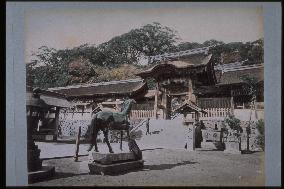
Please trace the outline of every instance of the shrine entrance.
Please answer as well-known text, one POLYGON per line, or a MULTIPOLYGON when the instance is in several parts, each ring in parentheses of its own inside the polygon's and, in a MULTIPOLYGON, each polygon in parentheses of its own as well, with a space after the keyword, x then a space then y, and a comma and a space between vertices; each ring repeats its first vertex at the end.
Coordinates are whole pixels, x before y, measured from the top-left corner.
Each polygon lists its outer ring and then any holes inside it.
POLYGON ((165 119, 170 119, 172 111, 172 101, 174 98, 178 101, 189 101, 197 106, 197 99, 194 93, 195 89, 202 86, 207 86, 214 85, 216 81, 214 70, 213 62, 211 59, 212 54, 206 54, 209 52, 201 52, 198 54, 194 54, 187 57, 183 60, 166 61, 162 62, 147 70, 136 74, 144 79, 153 78, 156 82, 156 93, 155 97, 154 110, 157 118, 158 117, 157 112, 162 112, 162 115, 158 115, 165 119), (158 96, 159 91, 163 95, 158 96))
MULTIPOLYGON (((154 106, 154 113, 156 118, 162 118, 166 120, 171 119, 173 114, 176 113, 183 114, 185 109, 187 110, 186 114, 191 115, 189 119, 188 115, 183 118, 185 123, 188 125, 191 130, 195 130, 194 126, 199 120, 199 114, 204 113, 200 107, 198 107, 197 102, 198 100, 194 93, 197 88, 204 86, 208 86, 215 85, 216 81, 214 69, 214 64, 211 58, 213 56, 205 51, 201 51, 196 54, 189 55, 182 60, 178 60, 164 61, 145 71, 136 74, 144 79, 150 78, 156 80, 156 90, 154 106), (162 95, 158 95, 160 92, 162 95)), ((194 151, 194 145, 191 145, 194 151)), ((189 135, 193 135, 194 131, 189 135)), ((191 138, 194 140, 194 137, 191 138)))

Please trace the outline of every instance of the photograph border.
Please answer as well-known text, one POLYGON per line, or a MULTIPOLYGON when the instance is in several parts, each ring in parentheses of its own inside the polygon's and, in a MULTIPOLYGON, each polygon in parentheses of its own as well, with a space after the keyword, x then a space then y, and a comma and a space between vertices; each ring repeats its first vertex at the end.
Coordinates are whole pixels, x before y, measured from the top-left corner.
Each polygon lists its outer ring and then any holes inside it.
MULTIPOLYGON (((6 5, 6 186, 28 186, 27 170, 26 143, 27 139, 26 126, 26 113, 25 109, 26 97, 26 75, 24 59, 24 50, 25 46, 24 41, 24 34, 25 22, 24 18, 25 12, 32 10, 51 9, 55 7, 58 8, 80 8, 105 7, 110 6, 114 8, 133 6, 137 7, 142 6, 146 7, 159 6, 174 6, 178 3, 170 2, 165 3, 159 2, 141 2, 137 3, 129 2, 121 2, 117 3, 107 2, 26 2, 7 2, 6 5)), ((178 2, 189 5, 194 4, 200 6, 216 6, 220 5, 252 7, 259 6, 263 6, 264 30, 264 78, 265 124, 265 133, 266 137, 265 144, 265 170, 266 186, 281 186, 281 86, 281 38, 281 12, 281 2, 221 2, 214 2, 210 3, 206 2, 178 2)))

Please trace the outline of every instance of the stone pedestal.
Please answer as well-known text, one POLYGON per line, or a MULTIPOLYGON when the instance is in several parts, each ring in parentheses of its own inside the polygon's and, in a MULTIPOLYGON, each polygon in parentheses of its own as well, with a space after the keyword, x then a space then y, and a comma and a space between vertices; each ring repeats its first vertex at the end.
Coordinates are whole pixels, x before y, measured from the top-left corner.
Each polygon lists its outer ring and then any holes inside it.
POLYGON ((119 153, 108 153, 90 152, 89 155, 89 160, 88 165, 90 172, 90 174, 95 174, 110 175, 117 174, 125 172, 136 169, 142 168, 144 164, 144 160, 138 160, 135 156, 133 152, 119 153))
POLYGON ((225 142, 225 148, 224 153, 239 154, 241 154, 240 145, 240 143, 239 142, 231 141, 229 142, 225 142))
POLYGON ((224 150, 224 145, 223 143, 219 141, 220 142, 202 142, 201 145, 201 149, 204 150, 224 150))
POLYGON ((29 145, 31 146, 29 150, 28 148, 28 171, 37 171, 41 169, 42 167, 42 160, 40 160, 40 150, 37 145, 29 145))
POLYGON ((129 152, 123 153, 104 153, 94 152, 90 152, 89 155, 89 162, 94 162, 106 165, 119 162, 132 161, 136 160, 136 159, 133 153, 129 152))
POLYGON ((89 160, 88 165, 90 172, 90 174, 96 174, 109 175, 123 173, 132 170, 140 168, 142 168, 144 164, 144 162, 142 159, 142 153, 134 139, 130 139, 128 142, 129 151, 126 151, 122 153, 118 151, 114 150, 115 153, 105 153, 95 152, 93 151, 89 152, 89 160))
POLYGON ((237 131, 229 130, 228 134, 224 142, 225 146, 225 148, 224 153, 241 154, 241 136, 237 131))
POLYGON ((55 172, 55 167, 53 166, 42 166, 40 170, 28 172, 28 182, 31 183, 42 181, 53 176, 54 176, 55 172))

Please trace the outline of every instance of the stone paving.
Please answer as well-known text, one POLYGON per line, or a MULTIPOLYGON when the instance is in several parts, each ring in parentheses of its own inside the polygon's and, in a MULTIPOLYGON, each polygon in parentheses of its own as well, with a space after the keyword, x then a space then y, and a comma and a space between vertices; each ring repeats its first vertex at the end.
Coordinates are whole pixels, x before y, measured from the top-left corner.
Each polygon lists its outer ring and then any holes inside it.
POLYGON ((145 160, 144 169, 115 176, 90 175, 87 165, 88 157, 79 157, 79 162, 74 162, 73 158, 53 159, 42 161, 46 165, 52 165, 56 167, 56 176, 49 180, 32 184, 30 186, 209 186, 264 186, 264 152, 258 152, 251 154, 226 154, 221 151, 198 151, 190 152, 186 150, 178 149, 155 149, 143 151, 143 159, 145 160))
MULTIPOLYGON (((185 131, 181 124, 175 121, 162 122, 160 121, 156 123, 152 121, 155 126, 150 128, 150 131, 154 133, 150 135, 145 135, 145 128, 141 127, 142 138, 136 140, 138 145, 143 152, 143 159, 145 160, 144 169, 115 176, 90 175, 89 170, 87 165, 88 157, 84 156, 79 157, 79 162, 74 162, 72 157, 75 153, 75 144, 52 143, 36 142, 41 150, 41 158, 44 159, 43 164, 56 167, 56 174, 54 178, 41 182, 30 184, 33 186, 262 186, 265 184, 264 165, 264 152, 257 152, 250 154, 227 154, 222 151, 216 151, 209 148, 197 149, 193 153, 184 149, 185 139, 185 131)), ((80 144, 79 155, 87 155, 88 144, 80 144)), ((103 142, 98 144, 99 151, 103 153, 108 151, 107 145, 103 142)), ((119 148, 119 143, 111 143, 114 152, 122 152, 119 148)), ((128 151, 128 146, 126 142, 123 142, 123 152, 128 151)))

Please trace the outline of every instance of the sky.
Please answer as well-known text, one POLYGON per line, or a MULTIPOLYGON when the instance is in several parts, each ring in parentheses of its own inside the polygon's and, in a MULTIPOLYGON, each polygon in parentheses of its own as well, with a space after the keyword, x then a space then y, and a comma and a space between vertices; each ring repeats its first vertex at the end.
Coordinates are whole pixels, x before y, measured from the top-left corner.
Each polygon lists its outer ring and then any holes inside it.
POLYGON ((175 6, 171 7, 167 6, 157 6, 137 7, 132 8, 121 6, 118 8, 104 6, 104 7, 65 9, 61 8, 37 10, 26 12, 25 17, 25 57, 28 62, 31 57, 31 53, 43 45, 57 49, 62 49, 75 47, 86 43, 91 44, 99 44, 107 41, 114 37, 130 31, 131 29, 138 28, 149 23, 158 22, 165 26, 175 29, 181 39, 180 42, 197 42, 202 43, 207 40, 212 39, 220 40, 226 43, 231 42, 242 42, 253 41, 263 37, 263 27, 262 8, 254 6, 243 7, 237 6, 175 6))

